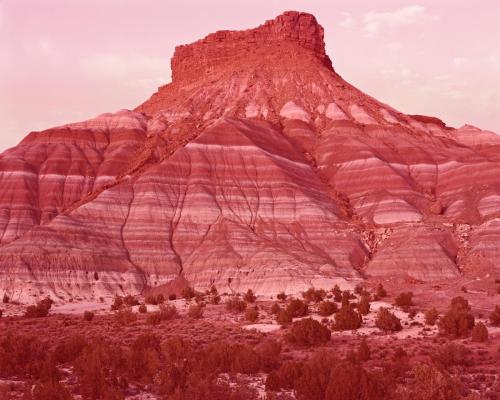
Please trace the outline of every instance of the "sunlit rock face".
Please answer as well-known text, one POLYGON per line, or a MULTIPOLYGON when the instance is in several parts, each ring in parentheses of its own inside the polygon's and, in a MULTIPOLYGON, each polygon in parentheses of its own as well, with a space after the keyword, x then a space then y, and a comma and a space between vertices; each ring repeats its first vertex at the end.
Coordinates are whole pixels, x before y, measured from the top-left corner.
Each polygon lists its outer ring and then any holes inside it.
POLYGON ((94 297, 117 292, 141 292, 182 278, 200 290, 215 285, 224 292, 252 289, 258 293, 297 292, 312 286, 329 288, 337 282, 347 286, 371 276, 384 279, 396 277, 433 281, 486 273, 499 276, 500 200, 500 141, 498 135, 467 125, 458 129, 450 128, 437 118, 403 114, 352 87, 337 74, 324 50, 323 29, 309 13, 287 12, 253 30, 216 32, 197 42, 177 47, 172 62, 173 80, 133 111, 124 110, 85 121, 30 134, 16 147, 0 155, 0 288, 22 299, 48 292, 60 296, 94 297))

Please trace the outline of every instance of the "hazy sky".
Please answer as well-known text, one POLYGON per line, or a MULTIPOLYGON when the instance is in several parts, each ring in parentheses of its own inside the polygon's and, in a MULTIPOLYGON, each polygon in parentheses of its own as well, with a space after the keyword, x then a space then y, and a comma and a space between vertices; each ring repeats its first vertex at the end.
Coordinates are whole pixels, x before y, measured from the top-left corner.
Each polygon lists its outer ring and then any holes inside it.
POLYGON ((348 0, 206 0, 0 0, 0 150, 14 145, 29 132, 91 117, 101 113, 136 106, 154 92, 158 86, 170 80, 170 58, 176 45, 189 43, 219 29, 244 29, 254 27, 286 10, 307 11, 313 13, 324 27, 327 50, 338 73, 362 90, 404 112, 438 116, 453 127, 467 123, 500 132, 500 0, 442 0, 438 1, 348 0))

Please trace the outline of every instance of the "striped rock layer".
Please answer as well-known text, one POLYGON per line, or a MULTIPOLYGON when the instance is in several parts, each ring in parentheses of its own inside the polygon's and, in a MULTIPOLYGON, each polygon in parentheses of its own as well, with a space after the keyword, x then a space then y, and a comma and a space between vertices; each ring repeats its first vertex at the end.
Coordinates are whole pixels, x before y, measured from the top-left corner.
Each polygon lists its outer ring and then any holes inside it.
POLYGON ((203 290, 215 285, 224 292, 251 289, 258 293, 295 292, 311 287, 326 287, 372 277, 438 281, 464 276, 500 275, 500 136, 471 126, 452 129, 436 118, 403 114, 354 88, 337 74, 324 50, 323 29, 309 13, 287 12, 253 30, 216 32, 193 44, 177 47, 172 62, 173 80, 133 111, 124 110, 82 122, 31 133, 18 146, 0 154, 0 289, 19 299, 49 293, 61 296, 94 297, 117 292, 140 292, 181 280, 203 290))

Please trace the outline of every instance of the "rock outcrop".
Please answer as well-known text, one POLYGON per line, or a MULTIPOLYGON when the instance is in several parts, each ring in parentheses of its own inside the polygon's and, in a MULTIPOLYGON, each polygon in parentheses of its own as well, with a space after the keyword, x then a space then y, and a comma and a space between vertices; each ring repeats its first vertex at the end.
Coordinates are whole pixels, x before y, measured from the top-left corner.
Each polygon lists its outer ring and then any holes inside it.
POLYGON ((311 14, 288 12, 252 30, 218 32, 192 44, 177 47, 172 62, 173 79, 134 111, 123 111, 29 135, 20 145, 0 155, 0 288, 21 299, 49 292, 59 296, 98 296, 119 291, 141 292, 182 278, 200 290, 215 285, 225 292, 252 289, 258 293, 295 292, 312 286, 330 287, 337 282, 348 284, 371 276, 381 279, 399 277, 433 282, 465 275, 500 275, 498 242, 500 235, 500 140, 498 135, 468 125, 455 130, 437 118, 403 114, 381 103, 345 82, 334 70, 324 48, 323 29, 311 14))

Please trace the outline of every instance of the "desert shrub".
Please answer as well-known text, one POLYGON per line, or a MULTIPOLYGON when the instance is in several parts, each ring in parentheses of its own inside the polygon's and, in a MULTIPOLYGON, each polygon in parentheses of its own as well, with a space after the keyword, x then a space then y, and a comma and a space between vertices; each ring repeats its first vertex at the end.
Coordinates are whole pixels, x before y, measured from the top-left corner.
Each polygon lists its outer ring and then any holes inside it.
POLYGON ((253 374, 258 372, 260 368, 260 359, 259 355, 254 348, 245 344, 222 342, 216 342, 209 345, 204 349, 200 362, 202 370, 220 373, 236 373, 253 374))
POLYGON ((361 285, 360 283, 356 285, 354 289, 354 293, 358 295, 362 295, 365 291, 365 288, 364 290, 362 283, 361 285))
POLYGON ((308 318, 297 321, 292 324, 291 328, 286 337, 288 341, 295 344, 308 347, 311 346, 320 345, 328 342, 331 337, 331 331, 325 326, 312 318, 308 318))
POLYGON ((274 370, 278 367, 280 360, 280 356, 282 348, 280 340, 272 339, 273 338, 265 340, 256 347, 256 350, 260 358, 261 362, 261 369, 265 372, 270 372, 274 370))
POLYGON ((385 298, 387 295, 387 293, 385 289, 382 284, 379 284, 376 289, 376 297, 379 299, 385 298))
POLYGON ((192 299, 195 295, 195 293, 194 289, 188 286, 184 288, 183 288, 181 292, 182 297, 187 300, 188 300, 192 299))
POLYGON ((5 293, 4 293, 2 301, 5 305, 6 304, 10 302, 10 297, 5 293))
POLYGON ((134 297, 136 296, 128 295, 123 298, 123 302, 126 306, 131 307, 138 305, 139 305, 139 301, 134 297))
POLYGON ((89 322, 93 320, 94 316, 94 313, 90 311, 85 311, 83 314, 83 318, 84 320, 89 322))
POLYGON ((240 383, 232 385, 224 381, 219 380, 212 376, 205 376, 201 378, 191 379, 187 380, 184 386, 178 386, 168 399, 171 400, 204 400, 208 399, 213 400, 258 400, 260 398, 255 389, 240 383))
POLYGON ((188 311, 188 315, 190 318, 199 319, 203 317, 204 310, 204 306, 203 306, 199 304, 193 304, 189 307, 188 311))
POLYGON ((0 317, 1 319, 3 315, 3 311, 1 308, 0 310, 0 317))
POLYGON ((333 302, 327 300, 319 303, 318 310, 319 314, 322 316, 329 316, 336 312, 338 309, 337 304, 333 302))
POLYGON ((308 314, 308 308, 307 304, 303 301, 299 299, 292 299, 288 304, 286 308, 287 312, 294 318, 305 316, 308 314))
POLYGON ((159 312, 152 312, 154 313, 149 313, 146 319, 146 323, 153 326, 157 325, 162 322, 161 313, 159 312))
POLYGON ((357 359, 360 361, 366 361, 370 359, 371 354, 370 349, 366 340, 366 338, 363 338, 358 348, 357 353, 357 359))
POLYGON ((483 343, 488 341, 488 331, 486 327, 482 322, 478 322, 473 328, 471 337, 472 341, 477 342, 483 343))
POLYGON ((332 290, 332 293, 336 302, 341 302, 342 298, 342 292, 339 286, 337 285, 336 284, 332 290))
POLYGON ((231 296, 226 302, 226 308, 228 311, 240 313, 246 310, 247 305, 245 301, 241 300, 240 298, 236 296, 231 296))
POLYGON ((452 299, 449 311, 438 321, 439 328, 442 334, 454 337, 466 337, 474 325, 474 317, 469 313, 470 309, 467 300, 460 296, 452 299))
POLYGON ((137 314, 134 313, 132 309, 128 307, 124 307, 115 312, 115 319, 118 324, 123 325, 128 325, 134 323, 137 319, 137 314))
POLYGON ((279 294, 278 292, 277 299, 283 302, 286 301, 287 295, 286 296, 285 292, 280 292, 279 294))
POLYGON ((285 361, 280 367, 280 368, 270 373, 267 377, 265 385, 266 390, 274 391, 278 391, 282 389, 293 389, 295 381, 301 376, 303 368, 303 364, 295 361, 285 361))
POLYGON ((151 383, 157 372, 161 366, 160 357, 161 353, 160 338, 153 334, 142 334, 135 339, 130 348, 124 355, 126 359, 126 373, 129 379, 144 384, 151 383))
POLYGON ((111 399, 123 399, 124 397, 120 388, 125 384, 122 377, 126 371, 127 365, 127 361, 123 354, 122 350, 116 346, 112 346, 100 341, 96 341, 85 348, 78 358, 74 360, 73 365, 75 373, 78 379, 79 387, 79 391, 84 400, 111 399))
POLYGON ((385 332, 392 331, 401 331, 402 327, 399 317, 398 319, 393 313, 391 313, 388 309, 381 307, 378 312, 375 322, 376 327, 385 332))
POLYGON ((413 293, 411 292, 402 292, 396 297, 395 301, 395 305, 399 307, 404 308, 409 307, 413 305, 413 300, 412 302, 413 297, 413 293))
POLYGON ((171 301, 176 300, 177 297, 175 293, 171 293, 170 295, 169 293, 168 299, 171 301))
POLYGON ((458 389, 459 385, 456 381, 452 379, 450 375, 444 370, 432 365, 422 363, 413 367, 412 374, 414 377, 413 384, 407 388, 406 396, 404 398, 415 400, 433 400, 437 399, 442 400, 457 400, 461 398, 458 389))
POLYGON ((464 346, 452 343, 447 343, 433 350, 431 359, 437 364, 445 368, 448 368, 454 366, 466 366, 468 363, 467 356, 469 352, 464 346))
POLYGON ((306 292, 302 293, 302 295, 305 301, 317 303, 321 301, 325 298, 326 294, 326 293, 323 289, 319 289, 317 290, 313 288, 309 288, 306 292))
POLYGON ((259 316, 258 308, 256 307, 249 307, 251 308, 247 308, 245 312, 245 318, 247 321, 252 322, 252 323, 257 321, 259 316))
POLYGON ((326 391, 329 383, 332 372, 332 366, 339 362, 337 358, 328 352, 323 353, 316 353, 308 360, 301 367, 300 375, 294 380, 293 385, 295 395, 298 400, 324 400, 326 391))
POLYGON ((40 341, 33 337, 21 335, 13 335, 9 334, 0 340, 0 377, 6 378, 14 376, 28 377, 36 374, 38 365, 46 357, 46 349, 40 341))
POLYGON ((369 400, 377 400, 387 398, 387 386, 381 376, 367 372, 359 363, 348 360, 344 360, 333 365, 331 371, 325 394, 325 400, 334 400, 338 399, 347 400, 356 400, 360 399, 369 400))
POLYGON ((52 353, 54 360, 59 364, 63 364, 74 361, 81 353, 88 344, 87 340, 83 336, 79 335, 75 335, 67 338, 61 342, 57 344, 52 353))
POLYGON ((292 315, 288 310, 289 309, 280 309, 276 315, 276 319, 277 323, 283 326, 285 326, 291 324, 293 320, 293 316, 292 315))
POLYGON ((361 315, 350 306, 342 307, 335 315, 335 319, 334 330, 352 330, 360 328, 362 323, 362 319, 361 315))
POLYGON ((439 315, 436 309, 434 308, 430 308, 425 314, 425 321, 426 325, 433 326, 437 321, 439 315))
POLYGON ((248 289, 244 296, 244 300, 249 303, 254 303, 256 301, 256 297, 252 290, 250 289, 248 289))
POLYGON ((349 306, 350 304, 351 295, 350 291, 347 290, 342 292, 341 305, 342 308, 345 308, 349 306))
MULTIPOLYGON (((157 300, 158 304, 162 304, 165 303, 165 296, 161 293, 157 295, 157 300)), ((175 300, 175 299, 176 298, 172 299, 175 300)), ((174 295, 175 297, 175 294, 174 295)))
POLYGON ((143 314, 147 313, 148 309, 147 311, 147 306, 145 304, 141 304, 138 308, 138 312, 142 314, 143 314))
POLYGON ((50 298, 44 298, 46 299, 40 301, 35 305, 28 306, 25 311, 24 317, 28 318, 35 318, 46 317, 48 314, 53 302, 50 298))
POLYGON ((111 311, 116 311, 123 307, 124 305, 123 299, 122 297, 117 295, 116 297, 115 295, 113 302, 111 306, 111 311))
POLYGON ((211 304, 216 305, 218 305, 219 304, 221 300, 221 296, 217 295, 213 295, 210 299, 211 304))
POLYGON ((148 295, 147 297, 146 295, 145 302, 147 304, 154 305, 158 305, 158 304, 156 296, 152 295, 148 295))
POLYGON ((275 315, 279 313, 278 312, 282 309, 281 308, 279 304, 275 302, 271 307, 270 312, 275 315))
POLYGON ((361 315, 365 315, 369 314, 370 310, 370 295, 367 293, 363 293, 357 307, 359 312, 361 315))
POLYGON ((27 391, 25 396, 23 400, 73 400, 73 397, 68 389, 60 382, 56 380, 49 380, 45 382, 41 382, 34 385, 27 391))
POLYGON ((149 314, 145 322, 150 325, 156 325, 163 321, 168 320, 176 319, 179 315, 176 307, 172 304, 161 304, 159 307, 159 311, 155 312, 149 314))
POLYGON ((492 325, 495 326, 500 326, 500 306, 496 306, 494 311, 490 314, 489 319, 492 325))

